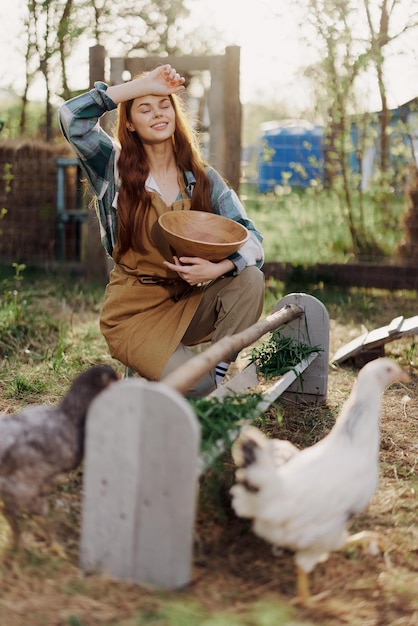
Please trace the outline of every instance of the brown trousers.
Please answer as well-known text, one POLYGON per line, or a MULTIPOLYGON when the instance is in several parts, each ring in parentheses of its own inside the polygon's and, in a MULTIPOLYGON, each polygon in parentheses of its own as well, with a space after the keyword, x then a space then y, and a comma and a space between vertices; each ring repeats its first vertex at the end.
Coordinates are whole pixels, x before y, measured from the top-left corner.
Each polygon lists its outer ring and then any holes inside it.
MULTIPOLYGON (((189 347, 209 340, 213 343, 225 336, 234 334, 241 331, 258 321, 263 309, 264 301, 264 274, 255 266, 249 266, 236 276, 223 277, 211 282, 205 287, 202 299, 179 345, 164 367, 162 373, 163 378, 196 355, 189 347)), ((203 397, 215 389, 215 371, 213 370, 202 378, 185 394, 190 397, 203 397)), ((224 361, 232 361, 236 359, 237 354, 232 354, 224 361)))

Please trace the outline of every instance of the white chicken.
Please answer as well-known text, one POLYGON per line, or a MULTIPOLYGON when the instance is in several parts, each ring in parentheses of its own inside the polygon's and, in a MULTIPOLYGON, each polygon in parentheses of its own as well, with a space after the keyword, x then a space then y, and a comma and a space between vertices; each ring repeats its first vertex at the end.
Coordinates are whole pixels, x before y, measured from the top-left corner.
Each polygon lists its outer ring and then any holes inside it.
POLYGON ((254 533, 276 547, 285 547, 295 552, 298 597, 303 603, 309 599, 308 575, 318 562, 325 561, 331 551, 342 549, 348 543, 372 540, 366 532, 348 537, 346 526, 352 516, 365 510, 378 485, 380 434, 379 420, 382 393, 390 383, 410 380, 408 374, 389 358, 381 358, 368 363, 360 372, 351 393, 330 433, 323 439, 312 446, 300 451, 293 447, 289 449, 289 442, 267 439, 261 431, 251 425, 245 428, 233 445, 232 452, 236 467, 236 484, 231 488, 232 506, 238 516, 252 519, 254 533), (280 451, 284 449, 286 454, 281 458, 280 451))

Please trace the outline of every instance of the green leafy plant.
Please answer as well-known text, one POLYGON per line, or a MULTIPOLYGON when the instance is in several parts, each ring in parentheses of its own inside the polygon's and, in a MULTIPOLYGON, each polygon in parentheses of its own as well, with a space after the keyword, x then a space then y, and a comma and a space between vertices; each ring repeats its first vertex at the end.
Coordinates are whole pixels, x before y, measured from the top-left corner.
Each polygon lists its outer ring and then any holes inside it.
POLYGON ((268 340, 253 348, 251 354, 251 362, 255 362, 257 373, 263 374, 267 380, 277 376, 280 376, 293 369, 304 359, 313 353, 323 349, 319 346, 311 346, 303 342, 297 341, 294 337, 290 336, 285 337, 280 332, 280 328, 271 333, 268 340))
POLYGON ((201 452, 203 457, 209 461, 223 451, 229 448, 237 433, 237 429, 245 423, 254 420, 257 415, 257 407, 262 398, 262 394, 258 392, 227 395, 222 398, 212 397, 193 399, 189 400, 195 412, 201 427, 201 452))

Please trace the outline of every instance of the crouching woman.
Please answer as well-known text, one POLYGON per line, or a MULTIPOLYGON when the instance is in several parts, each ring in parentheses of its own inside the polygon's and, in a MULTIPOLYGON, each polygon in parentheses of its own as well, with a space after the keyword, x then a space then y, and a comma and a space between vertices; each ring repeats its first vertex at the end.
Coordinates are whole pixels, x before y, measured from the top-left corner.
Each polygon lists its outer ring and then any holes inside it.
MULTIPOLYGON (((197 136, 194 132, 181 97, 185 80, 168 64, 123 84, 111 86, 98 82, 93 89, 64 103, 59 111, 62 133, 72 147, 94 195, 103 246, 115 262, 106 289, 100 320, 100 327, 113 357, 149 380, 160 380, 194 356, 192 346, 241 331, 257 321, 263 309, 264 291, 262 236, 248 217, 236 194, 216 171, 202 159, 197 136), (168 211, 184 211, 203 210, 233 219, 246 227, 250 236, 238 252, 218 263, 197 257, 174 257, 158 223, 159 216, 168 211), (103 115, 118 108, 115 138, 105 132, 98 122, 103 115)), ((204 396, 218 385, 229 364, 238 355, 232 354, 187 391, 190 397, 204 396)))

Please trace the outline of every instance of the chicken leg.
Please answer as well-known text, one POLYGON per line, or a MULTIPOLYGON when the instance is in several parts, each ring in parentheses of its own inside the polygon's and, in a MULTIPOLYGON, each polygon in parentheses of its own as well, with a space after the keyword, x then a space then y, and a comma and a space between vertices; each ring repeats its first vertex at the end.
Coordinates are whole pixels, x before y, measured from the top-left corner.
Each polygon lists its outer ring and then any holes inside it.
POLYGON ((310 597, 309 581, 307 572, 300 567, 301 566, 296 566, 297 580, 297 595, 298 599, 302 604, 306 604, 310 597))

